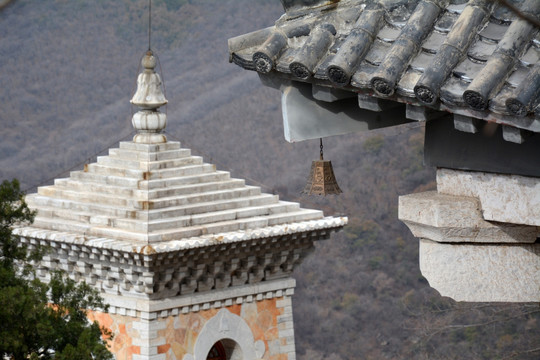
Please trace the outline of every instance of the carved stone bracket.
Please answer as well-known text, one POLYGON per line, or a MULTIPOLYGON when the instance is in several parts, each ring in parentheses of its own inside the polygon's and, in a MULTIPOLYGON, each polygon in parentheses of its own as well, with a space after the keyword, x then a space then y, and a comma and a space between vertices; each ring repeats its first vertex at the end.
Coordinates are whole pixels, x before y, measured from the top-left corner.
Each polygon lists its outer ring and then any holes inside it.
POLYGON ((514 302, 537 302, 540 298, 540 231, 538 210, 540 206, 540 179, 528 177, 439 169, 437 175, 437 191, 426 192, 401 196, 399 200, 399 217, 420 240, 420 270, 432 286, 442 294, 458 301, 487 302, 495 301, 514 302))

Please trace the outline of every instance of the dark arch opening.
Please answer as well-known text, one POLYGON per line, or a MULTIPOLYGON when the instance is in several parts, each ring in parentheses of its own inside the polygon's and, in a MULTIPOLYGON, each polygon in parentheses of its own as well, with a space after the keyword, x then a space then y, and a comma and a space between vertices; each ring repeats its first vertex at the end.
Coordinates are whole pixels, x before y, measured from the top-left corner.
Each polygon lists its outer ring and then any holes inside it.
POLYGON ((222 343, 218 341, 214 344, 210 350, 206 359, 209 360, 227 360, 225 349, 222 343))

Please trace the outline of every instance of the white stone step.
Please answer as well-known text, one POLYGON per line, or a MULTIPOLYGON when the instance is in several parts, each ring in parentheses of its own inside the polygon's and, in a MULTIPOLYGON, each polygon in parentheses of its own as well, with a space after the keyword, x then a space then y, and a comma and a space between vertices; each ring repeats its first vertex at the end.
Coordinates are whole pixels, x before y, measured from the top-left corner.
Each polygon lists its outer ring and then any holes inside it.
MULTIPOLYGON (((145 209, 146 210, 164 208, 174 206, 179 206, 198 203, 239 198, 247 196, 251 196, 260 195, 261 192, 259 187, 250 186, 236 187, 203 192, 153 199, 149 199, 145 198, 144 193, 134 193, 134 197, 123 197, 118 194, 104 194, 92 192, 69 190, 61 187, 53 186, 38 187, 38 194, 44 196, 61 199, 70 200, 81 203, 90 203, 116 207, 131 208, 135 210, 145 209)), ((236 186, 236 182, 230 182, 230 186, 236 186)), ((217 183, 222 187, 226 187, 225 183, 217 183)))
POLYGON ((91 236, 109 238, 115 239, 119 239, 131 241, 136 241, 144 243, 147 243, 150 235, 146 232, 141 232, 129 231, 125 229, 118 229, 107 227, 94 226, 90 228, 88 232, 91 236))
POLYGON ((35 194, 31 194, 26 197, 27 204, 33 209, 38 208, 41 216, 45 217, 49 214, 56 211, 57 216, 69 218, 72 215, 57 215, 67 212, 88 217, 99 215, 105 217, 116 218, 137 219, 141 221, 150 221, 192 215, 202 214, 206 212, 214 212, 232 209, 244 208, 260 206, 267 206, 278 203, 278 195, 264 194, 236 199, 227 199, 161 209, 151 210, 146 210, 82 202, 76 200, 60 199, 35 194))
POLYGON ((70 190, 76 191, 91 192, 102 194, 107 194, 118 195, 126 198, 133 197, 135 194, 136 188, 128 187, 117 186, 92 182, 82 182, 77 180, 71 179, 56 179, 53 185, 70 190))
POLYGON ((108 195, 91 192, 87 192, 63 189, 63 188, 55 186, 38 187, 38 194, 44 196, 53 197, 61 199, 73 200, 78 202, 87 203, 96 203, 104 205, 115 206, 128 207, 136 205, 134 209, 142 208, 142 205, 138 204, 139 201, 133 198, 127 198, 116 195, 108 195))
POLYGON ((112 148, 114 149, 109 149, 109 156, 113 158, 128 160, 145 161, 157 161, 188 157, 191 156, 191 149, 181 149, 158 152, 153 152, 151 153, 131 150, 116 148, 112 148))
POLYGON ((179 206, 153 210, 141 213, 140 216, 145 216, 149 220, 178 217, 188 215, 203 214, 201 213, 220 211, 231 209, 274 204, 278 202, 279 199, 277 195, 265 194, 260 194, 260 195, 245 197, 237 199, 229 199, 179 206))
POLYGON ((139 190, 134 193, 141 193, 141 197, 145 194, 149 200, 193 194, 215 191, 227 189, 245 187, 245 181, 241 179, 230 179, 225 181, 210 182, 204 183, 188 184, 180 186, 163 188, 155 190, 139 190))
POLYGON ((120 142, 119 148, 128 150, 152 153, 167 151, 180 149, 181 147, 179 142, 170 141, 170 142, 158 144, 144 144, 129 142, 120 142))
POLYGON ((319 219, 323 218, 323 212, 319 210, 307 209, 302 209, 295 212, 284 214, 276 214, 267 216, 268 222, 268 226, 272 226, 292 222, 299 222, 312 220, 319 219))
MULTIPOLYGON (((236 218, 248 217, 250 209, 258 211, 257 215, 274 213, 285 207, 284 211, 291 211, 299 207, 296 203, 280 203, 272 196, 266 196, 252 197, 248 200, 243 202, 235 201, 228 201, 209 203, 204 206, 192 206, 188 208, 179 208, 175 211, 164 210, 152 211, 151 217, 148 210, 135 210, 123 208, 108 207, 83 203, 77 203, 34 195, 29 195, 26 200, 31 208, 39 207, 38 216, 42 218, 52 218, 72 220, 84 223, 113 226, 118 219, 126 219, 132 222, 173 222, 178 220, 203 217, 206 212, 214 214, 232 209, 237 212, 236 218)), ((186 226, 178 224, 175 226, 186 226)))
MULTIPOLYGON (((122 187, 145 189, 154 189, 179 186, 179 185, 203 183, 208 182, 224 181, 230 179, 230 173, 226 171, 205 172, 199 174, 175 177, 165 179, 147 180, 142 180, 138 178, 108 175, 104 174, 81 171, 74 171, 70 173, 70 178, 73 180, 83 182, 91 182, 122 187)), ((206 166, 203 170, 207 171, 213 169, 206 166)), ((195 169, 190 168, 188 172, 196 172, 195 169)))
POLYGON ((138 184, 142 182, 142 180, 138 178, 125 177, 119 176, 106 175, 97 173, 93 173, 82 171, 74 171, 70 173, 70 179, 83 182, 92 182, 116 186, 133 188, 137 188, 138 184))
POLYGON ((103 227, 98 225, 86 224, 68 220, 63 220, 60 222, 56 219, 44 218, 36 217, 33 226, 40 228, 83 235, 89 237, 109 237, 113 239, 134 240, 142 242, 146 242, 149 234, 140 232, 131 232, 124 229, 116 229, 109 227, 103 227))
MULTIPOLYGON (((287 202, 279 202, 274 204, 261 206, 255 206, 215 212, 203 213, 190 216, 190 226, 202 225, 217 222, 230 220, 247 219, 245 218, 282 214, 290 212, 294 212, 299 210, 299 204, 287 202)), ((153 226, 154 222, 151 223, 153 226)))
POLYGON ((182 185, 194 184, 210 182, 225 181, 230 179, 230 173, 226 171, 214 171, 216 172, 204 173, 196 175, 191 175, 179 177, 175 177, 166 179, 149 180, 139 181, 138 184, 140 189, 150 189, 155 190, 161 188, 165 188, 174 187, 182 185))
POLYGON ((187 165, 179 168, 148 171, 137 169, 125 169, 94 163, 87 166, 87 172, 110 176, 127 177, 145 180, 162 179, 186 176, 212 172, 216 171, 215 166, 211 164, 187 165))
POLYGON ((169 197, 149 200, 147 207, 149 210, 180 206, 205 202, 219 201, 220 200, 236 199, 248 196, 253 196, 261 194, 260 188, 252 186, 243 186, 245 187, 199 193, 173 197, 169 197))
POLYGON ((153 161, 149 162, 143 161, 122 159, 106 156, 100 156, 96 158, 98 164, 104 165, 121 169, 128 169, 150 171, 165 169, 176 168, 191 165, 199 165, 203 163, 202 157, 197 156, 193 156, 178 158, 167 160, 153 161))
POLYGON ((60 221, 56 218, 49 218, 37 216, 34 222, 35 227, 65 232, 70 232, 88 236, 95 236, 117 238, 128 240, 146 241, 155 242, 176 240, 209 234, 216 234, 234 231, 261 228, 274 225, 291 223, 322 218, 321 211, 313 210, 301 210, 296 212, 271 215, 267 216, 259 216, 242 219, 223 221, 202 225, 190 226, 152 232, 142 231, 138 231, 133 228, 129 229, 124 227, 114 228, 107 225, 97 223, 93 224, 83 223, 76 221, 64 219, 60 221))
POLYGON ((55 210, 60 211, 67 211, 79 213, 99 214, 100 215, 114 217, 122 217, 126 218, 139 216, 139 212, 143 214, 148 212, 124 207, 97 204, 81 202, 77 200, 59 199, 46 196, 42 196, 37 194, 27 195, 26 200, 29 206, 34 209, 43 209, 47 211, 55 210))
MULTIPOLYGON (((122 218, 130 218, 130 211, 124 211, 124 213, 118 212, 112 214, 98 213, 87 211, 75 211, 71 209, 67 209, 48 207, 40 207, 37 216, 44 219, 54 219, 63 221, 66 220, 77 222, 84 224, 88 224, 104 226, 114 226, 117 219, 122 218)), ((144 220, 138 220, 136 221, 144 222, 144 220)))
POLYGON ((263 228, 271 225, 291 223, 300 221, 304 221, 322 218, 322 212, 317 210, 302 210, 297 212, 266 216, 262 216, 236 220, 219 222, 205 225, 187 227, 175 230, 167 230, 150 233, 148 239, 151 242, 158 242, 176 240, 210 234, 218 234, 222 233, 242 230, 263 228))
POLYGON ((70 179, 56 179, 54 185, 62 189, 86 193, 90 192, 102 195, 111 195, 126 198, 134 198, 140 200, 148 200, 166 197, 171 197, 215 191, 242 187, 245 185, 245 181, 241 179, 232 179, 224 181, 190 184, 173 187, 163 188, 156 190, 142 190, 115 186, 90 182, 86 183, 70 179))
POLYGON ((151 171, 146 173, 146 180, 165 179, 187 176, 196 175, 204 173, 215 172, 216 170, 215 165, 211 164, 204 163, 201 165, 194 165, 184 166, 179 168, 169 169, 164 169, 151 171))
POLYGON ((47 219, 52 219, 61 220, 60 222, 64 220, 72 221, 84 224, 104 224, 110 226, 113 224, 114 217, 107 216, 96 213, 88 213, 69 210, 59 208, 45 207, 40 207, 37 216, 38 218, 47 219))
POLYGON ((208 212, 194 215, 182 216, 174 218, 170 218, 154 220, 149 223, 134 219, 118 219, 114 220, 114 227, 123 228, 133 231, 146 231, 151 232, 169 229, 176 229, 182 227, 188 227, 220 222, 270 215, 278 215, 290 212, 294 212, 299 210, 298 204, 285 202, 281 202, 273 204, 262 206, 231 209, 222 211, 208 212))
POLYGON ((96 163, 87 164, 86 168, 87 172, 110 176, 125 177, 129 177, 143 180, 145 171, 140 169, 131 169, 114 167, 96 163))
POLYGON ((89 232, 91 225, 74 221, 66 220, 58 221, 58 219, 52 218, 44 218, 36 216, 32 226, 34 227, 63 232, 70 232, 70 233, 90 235, 89 232))

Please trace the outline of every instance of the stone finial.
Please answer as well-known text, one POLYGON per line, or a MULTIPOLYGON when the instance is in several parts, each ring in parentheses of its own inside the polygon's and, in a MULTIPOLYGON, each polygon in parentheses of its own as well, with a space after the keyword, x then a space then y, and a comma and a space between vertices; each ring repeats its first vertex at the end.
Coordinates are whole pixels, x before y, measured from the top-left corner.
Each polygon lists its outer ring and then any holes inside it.
POLYGON ((156 59, 150 49, 142 59, 141 64, 145 69, 138 75, 137 84, 137 89, 130 102, 142 109, 134 114, 132 119, 132 123, 137 132, 133 141, 139 143, 161 143, 166 142, 166 137, 161 132, 166 126, 166 114, 160 113, 158 108, 164 105, 168 102, 163 93, 161 77, 155 71, 156 59))

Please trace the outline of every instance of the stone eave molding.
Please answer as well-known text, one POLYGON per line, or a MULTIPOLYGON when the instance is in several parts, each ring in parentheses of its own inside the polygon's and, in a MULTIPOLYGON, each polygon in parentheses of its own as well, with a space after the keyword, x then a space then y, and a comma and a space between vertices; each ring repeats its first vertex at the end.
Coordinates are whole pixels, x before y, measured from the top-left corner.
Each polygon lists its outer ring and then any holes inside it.
POLYGON ((36 266, 36 274, 41 280, 48 281, 52 270, 59 269, 66 271, 74 281, 85 281, 100 290, 103 294, 130 298, 134 301, 145 300, 158 300, 180 296, 189 296, 214 290, 225 291, 229 289, 289 277, 293 270, 312 249, 314 241, 328 239, 332 232, 340 230, 348 219, 328 217, 322 219, 258 229, 210 235, 202 238, 158 244, 156 248, 152 246, 102 238, 90 239, 75 235, 33 228, 19 228, 14 232, 20 236, 21 243, 33 246, 47 246, 50 250, 36 266))
POLYGON ((255 284, 248 284, 218 291, 210 291, 193 294, 189 296, 180 296, 173 298, 159 300, 149 301, 141 299, 127 298, 125 296, 106 294, 103 295, 109 305, 109 313, 114 314, 131 316, 149 320, 184 314, 212 309, 218 309, 240 304, 285 297, 289 297, 293 296, 296 285, 296 281, 292 278, 276 279, 255 284))
POLYGON ((150 245, 146 243, 96 237, 89 237, 82 235, 51 230, 47 230, 31 227, 20 227, 13 230, 14 234, 22 237, 40 240, 46 240, 53 241, 80 246, 86 246, 99 249, 146 255, 157 253, 166 253, 174 251, 185 250, 207 246, 251 240, 275 237, 300 233, 327 229, 331 231, 336 231, 347 224, 349 218, 345 217, 326 217, 322 219, 288 224, 277 225, 258 229, 250 229, 242 231, 238 231, 219 234, 213 234, 179 240, 169 241, 150 245))

